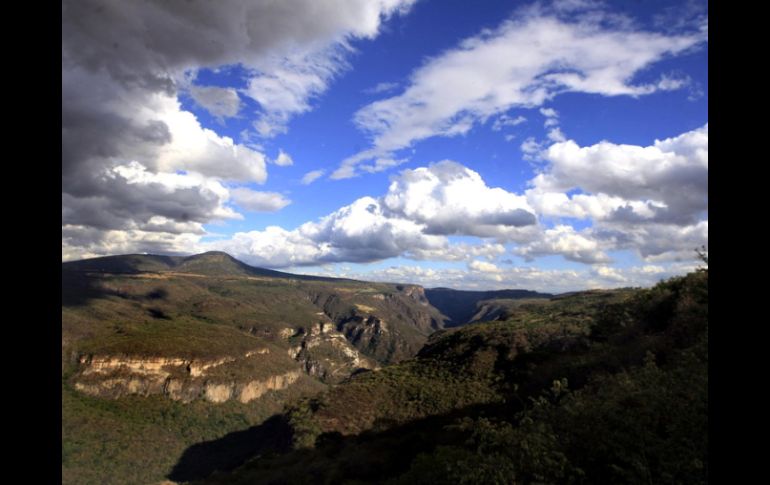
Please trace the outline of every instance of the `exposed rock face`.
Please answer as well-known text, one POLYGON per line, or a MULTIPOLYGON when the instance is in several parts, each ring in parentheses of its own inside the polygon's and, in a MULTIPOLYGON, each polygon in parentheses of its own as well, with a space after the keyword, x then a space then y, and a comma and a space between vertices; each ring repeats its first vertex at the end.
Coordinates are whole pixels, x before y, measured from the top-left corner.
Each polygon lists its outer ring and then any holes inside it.
POLYGON ((425 306, 429 306, 429 302, 427 298, 425 293, 425 289, 421 286, 415 285, 405 285, 403 286, 399 286, 400 291, 406 296, 412 299, 425 306))
POLYGON ((271 377, 263 381, 251 381, 242 387, 238 393, 238 398, 240 402, 245 403, 260 397, 268 391, 284 389, 296 381, 300 375, 300 371, 290 371, 288 373, 271 377))
MULTIPOLYGON (((87 394, 101 397, 116 398, 127 395, 141 395, 162 394, 172 399, 187 402, 197 399, 203 399, 215 403, 221 403, 233 399, 246 403, 258 398, 268 391, 284 389, 296 381, 301 375, 301 370, 292 370, 262 379, 253 379, 244 381, 226 380, 221 377, 210 376, 210 371, 218 366, 238 361, 236 357, 225 357, 217 359, 201 360, 178 358, 144 357, 84 356, 79 359, 82 369, 74 381, 74 387, 87 394)), ((268 348, 262 348, 247 352, 241 359, 252 359, 270 352, 268 348)))
POLYGON ((428 303, 423 287, 416 285, 393 285, 388 292, 369 291, 322 293, 311 296, 311 301, 324 310, 324 314, 358 351, 382 364, 396 362, 414 356, 419 350, 433 331, 443 328, 443 316, 428 303))
MULTIPOLYGON (((202 377, 208 369, 230 362, 236 361, 236 357, 226 357, 218 359, 198 361, 190 359, 174 358, 139 358, 104 356, 82 356, 79 363, 86 366, 82 371, 82 375, 103 374, 108 374, 119 371, 145 376, 168 377, 175 368, 184 368, 191 377, 202 377)), ((247 358, 255 354, 270 353, 268 348, 248 352, 244 357, 247 358)))
POLYGON ((330 321, 316 323, 306 328, 300 329, 298 333, 292 337, 297 343, 288 349, 288 355, 299 363, 307 373, 329 383, 336 383, 346 378, 358 369, 375 369, 379 367, 376 362, 363 355, 351 345, 343 334, 336 330, 330 321))

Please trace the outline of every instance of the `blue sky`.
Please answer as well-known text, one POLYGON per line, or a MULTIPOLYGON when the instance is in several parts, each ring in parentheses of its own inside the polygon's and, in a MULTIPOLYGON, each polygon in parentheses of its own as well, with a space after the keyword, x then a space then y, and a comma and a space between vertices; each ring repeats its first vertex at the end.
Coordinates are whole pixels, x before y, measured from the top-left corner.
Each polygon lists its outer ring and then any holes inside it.
POLYGON ((697 264, 694 249, 708 242, 708 73, 707 8, 706 2, 598 2, 579 0, 550 2, 395 0, 364 2, 290 0, 280 5, 270 2, 218 5, 203 2, 181 9, 160 2, 92 9, 94 1, 63 3, 63 260, 133 252, 183 254, 222 249, 250 264, 290 271, 463 288, 527 288, 552 291, 651 284, 662 278, 690 270, 697 264))

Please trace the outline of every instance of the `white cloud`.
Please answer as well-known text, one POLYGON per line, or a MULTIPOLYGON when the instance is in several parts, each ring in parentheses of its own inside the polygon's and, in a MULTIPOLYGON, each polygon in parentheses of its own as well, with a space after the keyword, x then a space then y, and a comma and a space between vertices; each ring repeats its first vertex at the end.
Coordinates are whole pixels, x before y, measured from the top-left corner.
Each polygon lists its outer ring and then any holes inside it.
POLYGON ((192 113, 182 109, 176 93, 188 92, 196 102, 221 121, 245 110, 239 96, 252 96, 259 104, 260 130, 267 136, 284 131, 292 116, 310 109, 312 99, 325 91, 335 74, 344 68, 352 39, 374 39, 387 17, 407 11, 414 0, 329 1, 301 0, 242 2, 105 2, 98 0, 65 0, 62 4, 62 181, 63 225, 69 226, 68 235, 80 230, 81 237, 69 237, 90 248, 86 235, 93 237, 93 242, 122 239, 121 245, 101 246, 117 248, 142 247, 136 235, 147 226, 158 238, 162 227, 172 231, 164 235, 169 242, 178 240, 175 232, 192 223, 202 224, 220 219, 226 209, 220 196, 191 187, 162 191, 162 182, 154 181, 137 192, 144 197, 128 194, 128 183, 118 169, 136 161, 146 172, 167 179, 166 174, 196 174, 211 180, 200 187, 224 181, 262 183, 267 179, 266 159, 255 144, 243 145, 202 126, 192 113), (217 71, 236 67, 245 73, 246 90, 236 86, 200 86, 195 84, 202 67, 217 71), (123 235, 94 231, 135 231, 123 235), (154 198, 156 189, 163 194, 163 199, 154 198))
POLYGON ((172 222, 178 223, 179 231, 200 232, 191 228, 190 223, 201 224, 214 220, 233 219, 242 217, 225 205, 229 197, 229 191, 219 181, 194 173, 182 174, 165 172, 153 173, 136 161, 97 174, 108 197, 100 193, 85 197, 75 197, 66 193, 62 194, 62 225, 87 226, 103 230, 134 229, 148 230, 148 224, 157 226, 162 217, 164 227, 170 228, 172 222))
POLYGON ((543 144, 536 141, 534 137, 529 137, 524 140, 520 146, 520 148, 523 153, 523 157, 525 160, 534 161, 539 159, 540 153, 543 149, 543 144))
POLYGON ((599 242, 592 237, 589 231, 578 233, 573 227, 565 225, 558 225, 551 229, 545 230, 540 238, 526 245, 521 246, 514 251, 529 261, 535 257, 556 254, 561 255, 569 260, 587 264, 606 263, 610 262, 610 258, 604 252, 599 242))
MULTIPOLYGON (((542 108, 539 111, 546 119, 544 123, 545 128, 558 126, 559 122, 558 113, 555 109, 551 108, 542 108)), ((562 140, 553 140, 556 141, 564 141, 562 140)))
POLYGON ((690 85, 692 81, 689 77, 676 77, 668 75, 663 75, 656 85, 657 89, 664 91, 668 91, 677 90, 690 85))
POLYGON ((193 99, 201 106, 218 119, 233 117, 237 115, 240 109, 241 105, 240 99, 235 89, 231 88, 224 88, 209 86, 191 86, 189 92, 193 99))
POLYGON ((282 150, 279 150, 279 154, 277 158, 272 162, 279 166, 290 166, 294 164, 293 160, 290 155, 289 155, 282 150))
POLYGON ((419 266, 394 266, 382 269, 368 270, 362 267, 359 271, 334 267, 319 271, 301 271, 324 276, 341 277, 372 281, 419 284, 428 288, 443 287, 470 290, 487 290, 520 288, 544 292, 557 293, 603 288, 650 286, 665 278, 686 273, 695 269, 696 265, 687 263, 673 263, 650 270, 650 266, 635 267, 619 269, 602 266, 579 270, 548 270, 532 267, 521 267, 501 268, 499 272, 490 272, 452 268, 426 268, 419 266))
POLYGON ((287 125, 292 116, 309 111, 311 99, 326 91, 331 81, 346 65, 342 48, 338 47, 293 58, 284 57, 275 60, 269 65, 264 67, 250 79, 244 94, 258 102, 261 109, 253 126, 262 137, 271 137, 287 131, 287 125))
POLYGON ((425 233, 446 235, 457 234, 515 239, 526 232, 526 226, 536 225, 536 218, 525 197, 508 192, 500 188, 489 188, 478 173, 452 161, 446 160, 426 167, 403 171, 393 179, 383 201, 385 206, 393 213, 425 225, 425 233))
POLYGON ((503 114, 496 118, 492 126, 493 131, 501 131, 504 127, 509 126, 513 127, 523 123, 527 121, 525 117, 521 115, 515 118, 511 118, 509 115, 503 114))
POLYGON ((627 278, 621 274, 619 270, 608 266, 599 266, 594 269, 594 273, 598 276, 611 281, 615 281, 621 283, 625 283, 627 280, 627 278))
POLYGON ((321 169, 315 170, 307 172, 301 179, 301 184, 308 185, 312 183, 324 175, 325 171, 326 170, 321 169))
POLYGON ((200 236, 189 232, 178 234, 160 231, 146 231, 137 229, 121 230, 101 230, 90 226, 68 225, 62 225, 62 261, 66 261, 110 255, 136 253, 165 254, 188 254, 198 252, 197 244, 200 236))
POLYGON ((154 116, 168 127, 171 141, 161 146, 148 166, 164 171, 185 170, 195 171, 210 176, 229 180, 264 183, 267 177, 265 156, 243 145, 237 144, 229 137, 217 135, 213 130, 203 128, 192 113, 181 110, 179 103, 174 98, 158 95, 156 104, 144 115, 148 117, 154 116))
POLYGON ((308 222, 291 231, 276 227, 269 230, 238 233, 232 239, 210 243, 211 248, 227 251, 251 263, 273 267, 322 264, 332 262, 368 262, 399 256, 422 260, 433 259, 456 261, 482 257, 491 260, 506 252, 503 244, 489 242, 479 245, 451 244, 445 236, 453 234, 495 238, 499 240, 529 241, 537 234, 536 219, 523 197, 498 188, 489 188, 477 173, 455 162, 445 161, 426 167, 404 171, 392 180, 387 193, 381 198, 363 197, 314 222, 308 222), (276 242, 285 237, 286 245, 276 242))
POLYGON ((544 215, 579 217, 590 216, 601 221, 636 224, 647 222, 663 222, 684 225, 695 223, 707 209, 708 187, 708 124, 700 128, 662 141, 656 140, 652 146, 619 145, 604 141, 588 147, 581 147, 571 140, 551 145, 542 155, 550 164, 545 172, 538 175, 531 181, 533 188, 526 192, 528 202, 544 215), (579 188, 585 193, 567 197, 564 192, 579 188))
POLYGON ((558 113, 555 109, 551 108, 540 108, 539 112, 545 117, 548 118, 558 118, 558 113))
POLYGON ((407 159, 379 158, 377 158, 373 164, 363 164, 358 167, 361 170, 369 173, 373 173, 380 172, 407 162, 407 159))
POLYGON ((254 191, 246 188, 235 188, 230 191, 233 200, 242 208, 247 211, 254 212, 275 212, 289 205, 291 201, 283 195, 279 193, 271 192, 254 191))
POLYGON ((344 159, 333 179, 356 176, 355 166, 368 159, 386 156, 417 141, 438 135, 449 136, 466 133, 477 123, 515 107, 535 107, 563 92, 580 92, 614 96, 620 95, 639 96, 659 90, 657 85, 640 85, 631 83, 635 74, 656 61, 682 52, 707 39, 703 31, 674 35, 636 30, 599 11, 592 11, 590 15, 576 16, 574 10, 567 15, 538 6, 523 10, 494 30, 487 30, 430 60, 411 75, 409 84, 403 94, 371 103, 357 112, 353 119, 359 128, 372 136, 373 147, 344 159))
POLYGON ((465 261, 474 258, 482 257, 489 260, 493 260, 504 254, 506 250, 503 244, 491 242, 486 239, 482 244, 452 243, 447 242, 443 247, 436 249, 423 249, 411 250, 407 252, 406 256, 412 259, 421 260, 460 261, 465 261))
POLYGON ((559 127, 555 127, 549 131, 547 135, 550 140, 554 142, 562 142, 566 141, 566 136, 564 135, 559 127))
POLYGON ((496 266, 495 264, 483 261, 475 260, 468 263, 468 268, 473 271, 476 271, 488 273, 500 273, 501 269, 496 266))
POLYGON ((682 226, 671 224, 659 224, 655 223, 640 225, 605 225, 596 231, 596 237, 603 239, 617 248, 636 250, 643 259, 650 262, 671 261, 692 261, 696 259, 695 249, 708 244, 708 221, 704 220, 688 225, 682 226))
POLYGON ((411 250, 427 249, 439 249, 447 243, 444 237, 424 234, 420 225, 412 221, 387 215, 379 201, 370 197, 364 197, 314 222, 307 222, 291 232, 275 226, 264 231, 255 231, 235 234, 231 240, 210 243, 210 247, 223 250, 254 264, 273 267, 347 261, 354 262, 368 262, 394 257, 411 250))

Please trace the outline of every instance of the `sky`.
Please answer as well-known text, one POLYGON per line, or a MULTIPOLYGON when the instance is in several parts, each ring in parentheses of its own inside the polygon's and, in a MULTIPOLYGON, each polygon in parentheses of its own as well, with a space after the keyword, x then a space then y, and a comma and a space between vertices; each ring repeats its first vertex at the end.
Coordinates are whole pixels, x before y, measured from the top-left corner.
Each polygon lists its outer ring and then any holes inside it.
POLYGON ((696 249, 708 245, 708 13, 706 1, 645 1, 351 0, 153 1, 63 0, 62 5, 62 261, 129 253, 183 255, 223 250, 248 264, 291 272, 466 289, 522 288, 553 292, 649 285, 699 266, 696 249))

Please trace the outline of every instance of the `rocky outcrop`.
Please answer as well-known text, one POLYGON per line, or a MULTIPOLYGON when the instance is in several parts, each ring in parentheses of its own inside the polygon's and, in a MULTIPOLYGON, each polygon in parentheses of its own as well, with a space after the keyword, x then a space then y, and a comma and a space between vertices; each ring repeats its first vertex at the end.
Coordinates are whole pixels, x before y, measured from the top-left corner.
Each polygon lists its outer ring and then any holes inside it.
POLYGON ((296 370, 279 375, 272 376, 264 380, 254 380, 243 383, 230 383, 208 384, 204 390, 204 396, 206 400, 215 403, 221 403, 232 399, 236 399, 242 403, 247 403, 260 397, 268 391, 280 390, 288 387, 298 379, 301 375, 300 371, 296 370))
POLYGON ((438 310, 432 307, 426 298, 424 288, 417 285, 390 285, 383 287, 356 289, 351 289, 346 292, 339 289, 333 293, 320 292, 310 296, 310 301, 323 310, 323 314, 348 341, 362 354, 382 364, 394 363, 414 356, 426 341, 428 335, 438 329, 443 328, 443 317, 438 310))
POLYGON ((215 403, 221 403, 233 399, 246 403, 258 398, 269 391, 285 389, 300 377, 301 371, 297 369, 259 379, 225 379, 221 376, 210 374, 212 370, 220 366, 248 359, 254 359, 269 353, 269 348, 260 348, 248 352, 240 358, 230 357, 202 360, 167 357, 82 356, 79 360, 81 370, 73 379, 73 384, 76 389, 90 395, 109 398, 117 398, 128 395, 148 396, 155 394, 164 395, 172 399, 187 402, 197 399, 202 399, 215 403))
POLYGON ((307 373, 329 383, 336 383, 342 381, 356 371, 362 369, 375 369, 379 367, 375 361, 363 355, 348 341, 344 335, 336 330, 330 321, 322 321, 301 329, 294 335, 290 337, 293 344, 288 350, 289 356, 298 362, 307 373))

